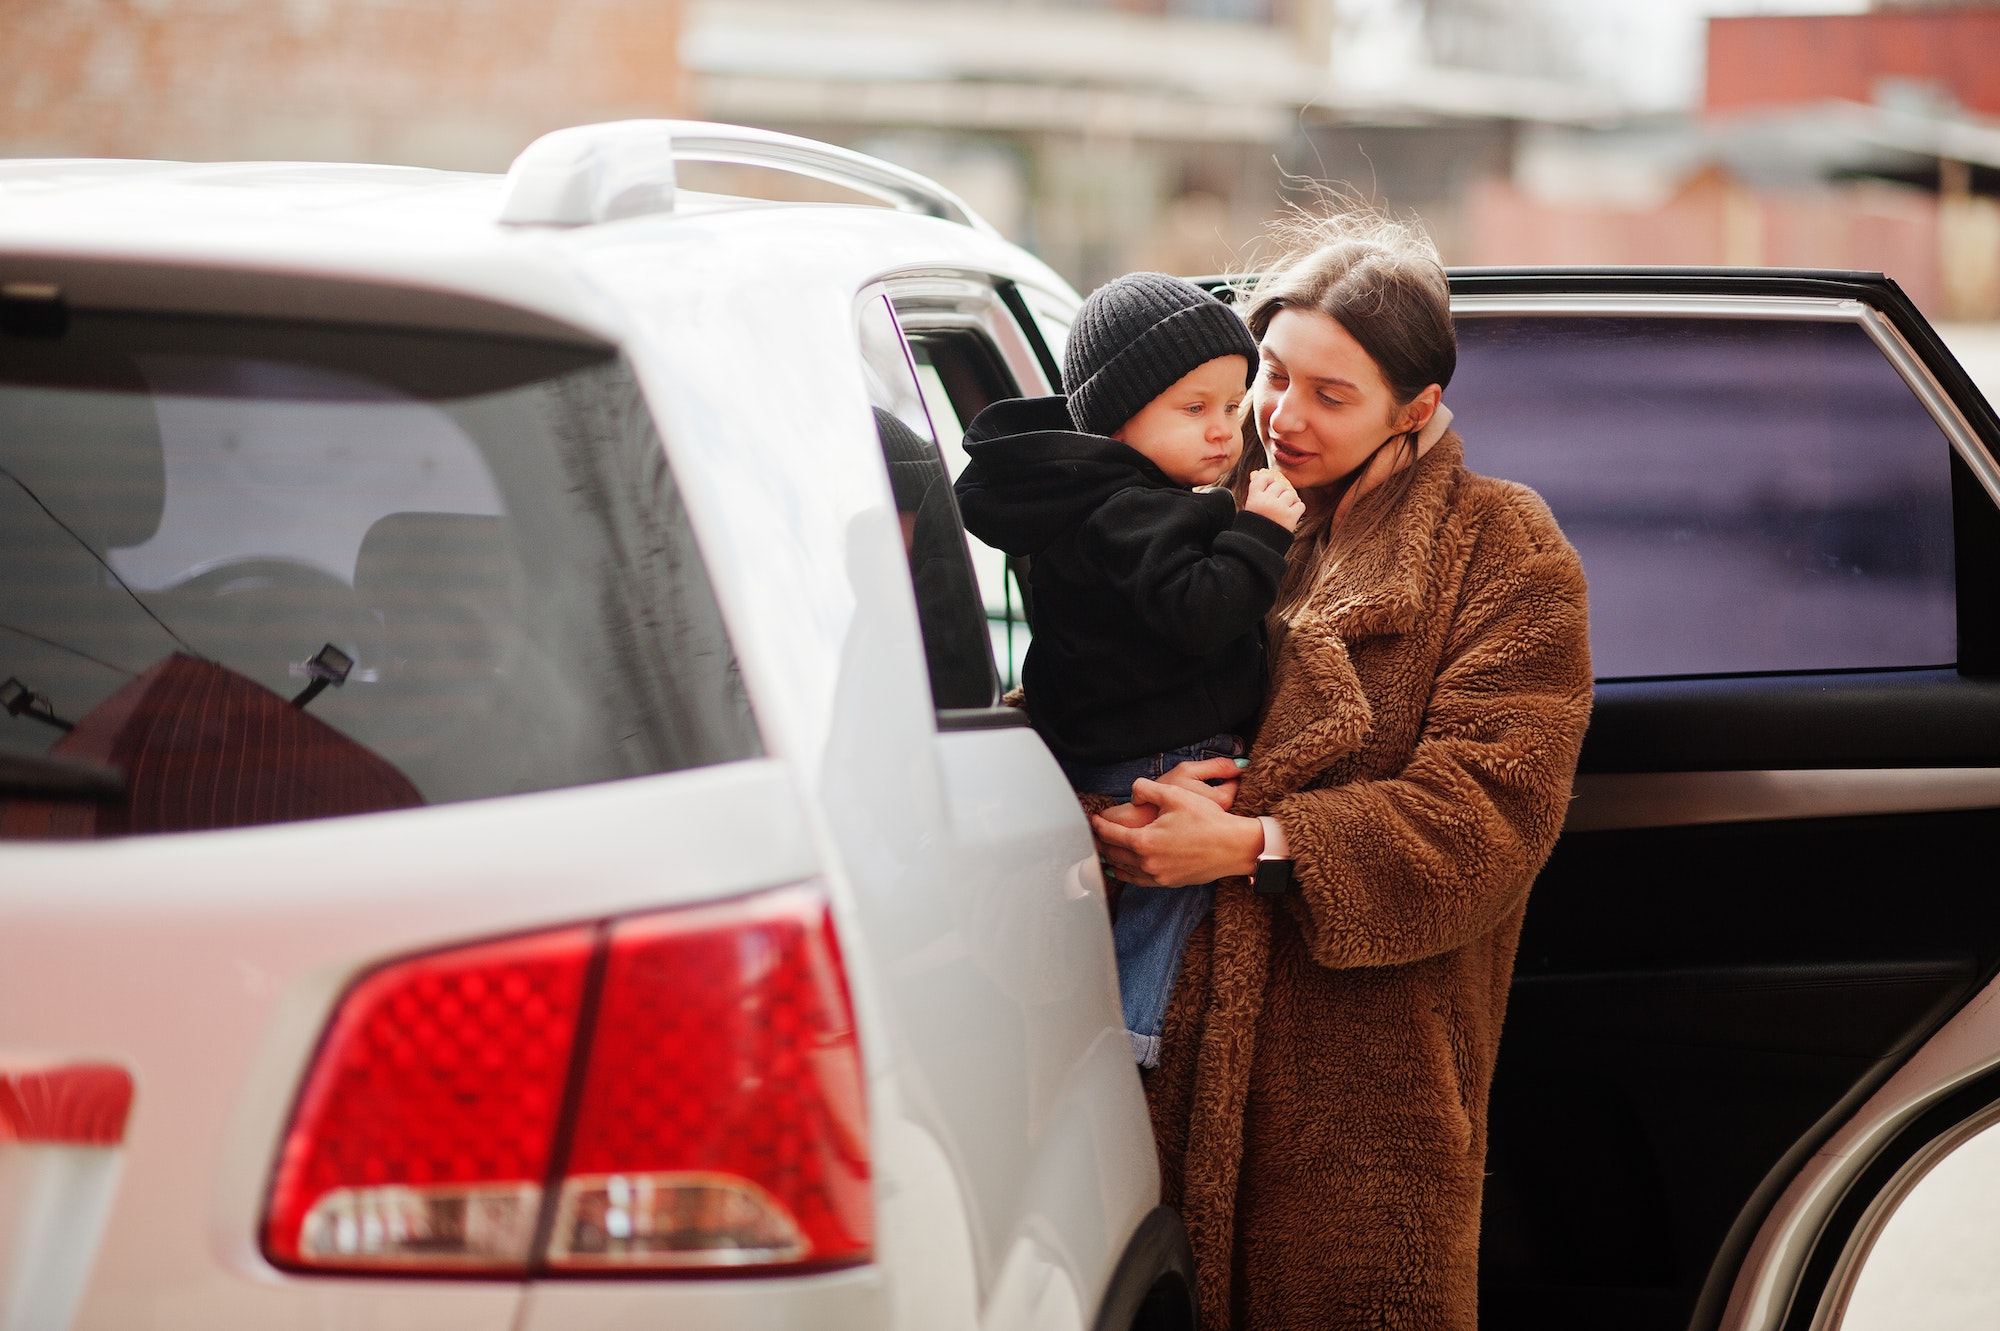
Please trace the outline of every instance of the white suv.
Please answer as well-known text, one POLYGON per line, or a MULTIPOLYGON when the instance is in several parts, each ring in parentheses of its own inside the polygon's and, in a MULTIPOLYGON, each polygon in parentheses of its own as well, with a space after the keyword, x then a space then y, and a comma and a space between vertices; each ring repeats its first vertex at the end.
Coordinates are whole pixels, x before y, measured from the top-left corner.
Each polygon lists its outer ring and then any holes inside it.
POLYGON ((501 178, 364 166, 30 161, 0 167, 0 1200, 0 1327, 1108 1327, 1191 1325, 1187 1241, 1167 1210, 1117 1001, 1102 889, 1084 822, 1052 757, 1000 698, 1019 652, 1004 561, 964 543, 949 493, 960 423, 994 397, 1050 392, 1073 291, 934 184, 869 158, 779 135, 682 122, 634 122, 551 134, 501 178), (894 206, 783 205, 675 189, 675 163, 691 159, 819 176, 894 206))

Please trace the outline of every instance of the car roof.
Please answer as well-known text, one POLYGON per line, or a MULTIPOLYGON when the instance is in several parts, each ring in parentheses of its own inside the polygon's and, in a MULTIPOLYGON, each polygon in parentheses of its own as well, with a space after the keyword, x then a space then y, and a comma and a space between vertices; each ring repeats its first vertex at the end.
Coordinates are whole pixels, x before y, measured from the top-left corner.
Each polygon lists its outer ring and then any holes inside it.
POLYGON ((765 264, 785 268, 773 233, 836 230, 846 238, 845 263, 823 278, 856 289, 874 275, 914 266, 960 267, 1004 276, 1061 293, 1069 288, 1052 270, 984 229, 864 204, 794 203, 679 191, 671 211, 581 226, 512 225, 500 222, 506 176, 399 166, 287 162, 200 163, 103 159, 24 159, 0 163, 0 283, 56 284, 73 306, 177 309, 427 325, 608 341, 619 341, 627 323, 616 283, 588 279, 591 252, 656 240, 670 249, 700 248, 711 281, 724 288, 765 264), (758 244, 731 243, 752 215, 758 244))

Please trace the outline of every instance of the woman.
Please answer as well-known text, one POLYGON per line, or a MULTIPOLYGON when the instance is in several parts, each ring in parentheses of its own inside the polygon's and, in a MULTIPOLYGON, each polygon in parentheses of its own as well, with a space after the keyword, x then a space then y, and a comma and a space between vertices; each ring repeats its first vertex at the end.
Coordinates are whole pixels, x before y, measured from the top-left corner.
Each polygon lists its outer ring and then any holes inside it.
POLYGON ((1591 699, 1584 580, 1577 557, 1532 491, 1469 473, 1440 398, 1456 359, 1445 274, 1430 242, 1410 226, 1352 214, 1294 229, 1292 249, 1243 299, 1262 356, 1242 477, 1269 457, 1308 502, 1271 625, 1272 687, 1239 790, 1203 784, 1234 775, 1231 760, 1183 765, 1093 821, 1104 857, 1120 880, 1168 887, 1222 880, 1211 919, 1190 939, 1166 1020, 1160 1066, 1147 1082, 1170 1203, 1182 1208, 1194 1245, 1206 1328, 1475 1327, 1477 1249, 1487 1096, 1526 894, 1561 829, 1591 699), (1281 895, 1259 895, 1246 880, 1262 856, 1291 859, 1291 886, 1281 895))

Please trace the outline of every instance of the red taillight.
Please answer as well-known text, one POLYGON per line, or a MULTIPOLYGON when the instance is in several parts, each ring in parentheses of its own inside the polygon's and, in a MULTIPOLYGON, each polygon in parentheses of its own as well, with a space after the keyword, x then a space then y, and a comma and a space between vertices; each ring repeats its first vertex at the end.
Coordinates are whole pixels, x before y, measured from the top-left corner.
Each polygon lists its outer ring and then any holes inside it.
POLYGON ((301 1093, 277 1169, 265 1235, 268 1254, 279 1264, 331 1269, 428 1268, 519 1270, 528 1262, 571 1064, 573 1043, 598 930, 584 926, 408 959, 369 974, 351 989, 337 1011, 301 1093))
POLYGON ((816 889, 790 888, 728 902, 468 947, 396 963, 363 978, 341 1002, 301 1094, 270 1197, 264 1249, 281 1266, 319 1270, 514 1275, 839 1264, 867 1258, 873 1236, 858 1044, 827 907, 816 889))
POLYGON ((866 1256, 872 1224, 858 1047, 824 902, 809 890, 795 889, 745 901, 621 922, 612 931, 603 991, 548 1259, 562 1269, 672 1267, 838 1261, 866 1256))
POLYGON ((107 1064, 71 1064, 14 1068, 0 1067, 0 1144, 12 1140, 28 1143, 73 1146, 114 1146, 121 1145, 133 1095, 133 1079, 124 1068, 107 1064))

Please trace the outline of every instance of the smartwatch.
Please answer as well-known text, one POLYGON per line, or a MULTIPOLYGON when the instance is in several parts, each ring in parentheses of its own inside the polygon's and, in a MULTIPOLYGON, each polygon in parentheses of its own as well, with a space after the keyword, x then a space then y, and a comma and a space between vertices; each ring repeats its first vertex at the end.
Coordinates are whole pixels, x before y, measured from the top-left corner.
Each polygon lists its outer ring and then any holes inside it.
POLYGON ((1259 818, 1264 830, 1264 844, 1259 853, 1253 876, 1253 889, 1259 895, 1272 896, 1288 894, 1292 889, 1294 862, 1290 855, 1288 843, 1282 827, 1276 818, 1267 815, 1259 818))

